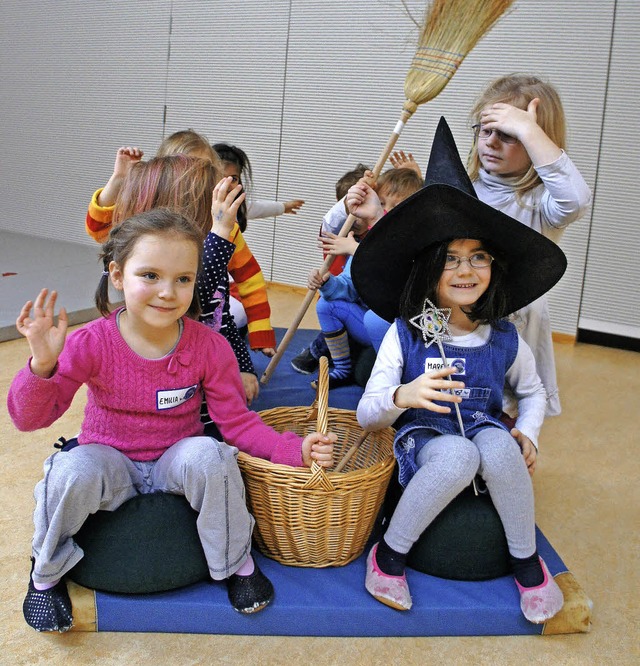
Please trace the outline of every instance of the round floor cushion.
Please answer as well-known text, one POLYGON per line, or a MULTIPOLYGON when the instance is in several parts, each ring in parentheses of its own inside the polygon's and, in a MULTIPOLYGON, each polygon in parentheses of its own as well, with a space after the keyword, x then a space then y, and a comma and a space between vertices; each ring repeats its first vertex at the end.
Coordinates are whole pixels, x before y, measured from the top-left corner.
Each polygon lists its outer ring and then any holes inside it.
MULTIPOLYGON (((407 562, 411 568, 427 574, 449 579, 474 581, 491 579, 509 574, 511 570, 506 539, 501 521, 488 493, 482 493, 476 496, 471 485, 457 496, 436 518, 423 533, 410 551, 407 562)), ((401 488, 396 479, 389 493, 386 508, 389 518, 401 494, 401 488)))
POLYGON ((147 593, 171 590, 209 578, 208 568, 196 528, 197 514, 183 496, 159 493, 137 495, 114 511, 99 511, 89 517, 74 539, 84 552, 84 557, 68 574, 71 579, 86 587, 114 593, 147 593))

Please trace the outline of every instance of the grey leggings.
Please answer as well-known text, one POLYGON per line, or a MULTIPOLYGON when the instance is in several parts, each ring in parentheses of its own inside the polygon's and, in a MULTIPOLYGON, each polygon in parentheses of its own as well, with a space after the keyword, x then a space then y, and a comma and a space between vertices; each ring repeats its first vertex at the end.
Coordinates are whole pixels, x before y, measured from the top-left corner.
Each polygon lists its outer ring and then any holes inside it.
POLYGON ((184 495, 194 510, 198 511, 197 528, 212 578, 216 580, 227 578, 243 564, 250 552, 252 531, 254 522, 246 507, 243 481, 236 461, 237 449, 210 437, 193 437, 180 440, 169 448, 157 461, 137 463, 112 447, 98 444, 80 445, 68 451, 56 452, 45 461, 45 478, 37 484, 35 491, 36 506, 34 514, 35 532, 32 548, 35 561, 33 580, 39 584, 56 580, 66 574, 85 554, 72 538, 90 514, 100 510, 112 511, 138 493, 163 492, 184 495))
POLYGON ((418 471, 408 484, 395 510, 384 538, 389 546, 400 553, 407 553, 424 530, 459 493, 470 484, 477 473, 483 478, 503 525, 510 554, 520 559, 532 555, 536 549, 533 486, 519 446, 510 433, 498 428, 485 428, 474 436, 472 440, 460 436, 444 435, 435 437, 424 444, 417 454, 418 471))

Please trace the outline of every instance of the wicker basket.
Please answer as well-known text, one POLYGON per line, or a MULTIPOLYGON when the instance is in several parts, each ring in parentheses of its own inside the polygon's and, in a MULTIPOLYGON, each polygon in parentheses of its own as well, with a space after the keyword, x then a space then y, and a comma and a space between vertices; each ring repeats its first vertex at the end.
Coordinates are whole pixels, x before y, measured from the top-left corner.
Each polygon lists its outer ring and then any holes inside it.
POLYGON ((391 427, 375 432, 363 433, 353 411, 328 407, 328 363, 323 357, 320 364, 318 396, 312 407, 279 407, 259 412, 264 422, 281 432, 288 430, 304 436, 316 430, 325 433, 329 430, 337 434, 338 440, 334 447, 335 471, 326 472, 314 462, 311 468, 299 468, 276 464, 239 452, 238 461, 245 483, 249 508, 256 520, 254 539, 261 552, 285 565, 311 567, 343 566, 357 558, 363 551, 382 503, 394 467, 393 444, 394 432, 391 427))

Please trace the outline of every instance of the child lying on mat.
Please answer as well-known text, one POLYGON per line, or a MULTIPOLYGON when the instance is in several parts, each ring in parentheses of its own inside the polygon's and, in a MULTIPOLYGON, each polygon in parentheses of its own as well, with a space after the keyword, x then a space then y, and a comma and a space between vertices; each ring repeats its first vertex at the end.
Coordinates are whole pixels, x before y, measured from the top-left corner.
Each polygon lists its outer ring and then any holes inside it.
POLYGON ((45 478, 36 486, 32 570, 23 609, 26 622, 38 631, 66 631, 72 627, 72 607, 63 577, 84 555, 72 538, 91 512, 115 509, 138 493, 165 492, 184 495, 198 515, 197 526, 212 580, 226 580, 230 602, 241 614, 262 610, 273 598, 273 587, 251 558, 253 518, 246 509, 243 482, 236 462, 237 448, 258 457, 293 466, 312 465, 331 466, 334 436, 312 433, 303 439, 293 433, 278 434, 247 407, 237 362, 227 341, 211 328, 194 320, 199 310, 194 289, 203 254, 203 232, 181 214, 164 209, 154 209, 129 218, 113 228, 102 252, 105 269, 96 292, 96 306, 104 316, 67 336, 67 314, 62 308, 54 326, 55 293, 43 289, 34 301, 25 303, 17 320, 18 331, 27 338, 32 355, 27 366, 17 374, 8 393, 8 409, 14 424, 21 430, 33 430, 51 425, 68 409, 76 392, 85 383, 88 388, 85 414, 76 448, 51 455, 44 463, 45 478), (228 444, 203 435, 204 427, 199 417, 201 396, 228 444), (110 313, 108 281, 124 294, 124 306, 110 313))

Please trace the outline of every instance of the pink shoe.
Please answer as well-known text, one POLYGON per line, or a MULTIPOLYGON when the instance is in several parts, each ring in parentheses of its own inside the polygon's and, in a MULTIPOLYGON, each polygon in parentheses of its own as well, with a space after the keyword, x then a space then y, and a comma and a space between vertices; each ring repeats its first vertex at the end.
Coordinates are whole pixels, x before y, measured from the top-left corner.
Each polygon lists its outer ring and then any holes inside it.
POLYGON ((544 576, 544 580, 540 585, 533 587, 524 587, 519 584, 517 580, 515 581, 521 596, 521 609, 526 619, 533 623, 540 624, 554 617, 561 609, 564 603, 563 593, 549 572, 544 561, 540 557, 540 562, 544 576))
POLYGON ((378 544, 376 543, 372 548, 367 558, 365 586, 368 592, 375 598, 382 603, 398 610, 409 610, 412 606, 412 601, 407 582, 406 575, 398 576, 393 576, 383 573, 379 568, 376 561, 376 555, 378 544))

